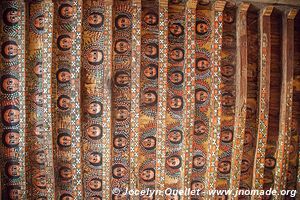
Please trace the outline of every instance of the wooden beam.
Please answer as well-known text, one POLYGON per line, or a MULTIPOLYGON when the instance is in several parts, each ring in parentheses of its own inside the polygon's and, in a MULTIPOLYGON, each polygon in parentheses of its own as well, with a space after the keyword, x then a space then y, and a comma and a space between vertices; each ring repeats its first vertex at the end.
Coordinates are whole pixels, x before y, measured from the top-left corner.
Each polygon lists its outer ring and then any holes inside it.
MULTIPOLYGON (((165 150, 166 152, 165 145, 166 121, 167 107, 167 78, 168 56, 168 0, 159 0, 159 50, 158 85, 158 96, 157 119, 157 134, 156 157, 156 171, 155 190, 164 190, 165 182, 165 150)), ((162 195, 160 195, 154 198, 158 199, 162 199, 165 197, 162 195)))
MULTIPOLYGON (((250 5, 249 3, 243 3, 238 7, 237 18, 237 58, 235 85, 236 83, 236 100, 235 111, 234 134, 232 149, 232 153, 230 179, 230 189, 234 192, 239 189, 239 184, 241 169, 241 164, 243 153, 243 145, 245 129, 246 115, 247 89, 247 27, 247 11, 250 5)), ((237 199, 237 197, 231 196, 230 199, 237 199)))
MULTIPOLYGON (((258 125, 257 136, 255 157, 253 171, 253 176, 252 189, 256 189, 259 190, 263 189, 264 167, 265 154, 267 139, 268 128, 269 110, 270 83, 270 73, 271 51, 271 27, 270 16, 273 10, 273 6, 268 6, 261 11, 260 16, 260 56, 259 89, 259 94, 258 121, 258 125)), ((255 195, 250 198, 255 199, 255 195)))
MULTIPOLYGON (((137 176, 139 169, 138 163, 139 137, 138 138, 139 132, 139 116, 140 110, 139 112, 140 104, 140 70, 141 58, 140 54, 141 50, 141 13, 142 11, 141 0, 133 0, 132 23, 132 50, 131 73, 131 108, 130 116, 131 114, 130 120, 131 118, 130 127, 131 125, 130 132, 130 190, 137 190, 138 182, 137 176)), ((139 195, 135 195, 130 198, 133 199, 139 199, 139 195)))
POLYGON ((52 56, 52 46, 50 45, 52 41, 53 13, 53 2, 36 2, 28 4, 28 10, 27 15, 28 19, 34 19, 37 13, 43 13, 45 22, 44 31, 38 35, 35 29, 30 28, 26 30, 26 57, 27 65, 25 69, 26 91, 26 106, 31 109, 26 109, 26 120, 28 125, 26 127, 26 144, 28 144, 26 148, 26 181, 27 199, 35 199, 43 195, 47 196, 50 199, 54 199, 54 185, 55 183, 53 159, 52 152, 53 152, 52 131, 51 94, 51 78, 52 56), (32 165, 32 161, 36 160, 37 152, 40 152, 45 155, 45 167, 41 168, 40 165, 32 165), (44 176, 47 183, 46 188, 39 188, 33 181, 37 174, 44 176), (30 100, 39 93, 44 97, 41 105, 37 105, 34 101, 30 100), (42 70, 41 78, 36 75, 32 68, 39 64, 42 70), (42 124, 43 137, 37 136, 36 131, 37 127, 42 124))
POLYGON ((103 165, 102 182, 103 186, 102 197, 104 199, 111 199, 111 154, 112 156, 111 147, 111 140, 112 142, 111 135, 111 101, 112 97, 111 90, 112 63, 112 19, 113 5, 111 1, 106 0, 104 3, 104 23, 105 33, 104 46, 105 44, 103 78, 104 82, 103 95, 103 136, 103 165))
MULTIPOLYGON (((206 187, 206 191, 212 190, 216 189, 217 173, 218 157, 221 120, 221 65, 220 61, 221 61, 222 35, 223 23, 222 18, 223 14, 223 10, 225 6, 226 1, 216 1, 213 7, 213 20, 212 35, 213 41, 212 56, 211 61, 211 83, 210 112, 209 131, 208 135, 207 164, 207 170, 205 175, 206 187)), ((206 194, 206 198, 211 198, 207 192, 206 194)))
POLYGON ((25 158, 25 129, 26 125, 25 94, 25 38, 26 6, 23 1, 10 1, 6 0, 0 2, 0 11, 2 14, 6 10, 11 9, 15 9, 15 12, 18 13, 17 21, 13 28, 6 29, 3 27, 10 27, 10 25, 5 26, 4 17, 1 18, 1 27, 0 32, 1 36, 0 41, 0 46, 7 48, 12 46, 18 50, 11 55, 1 50, 0 73, 1 81, 6 76, 15 83, 16 87, 13 88, 13 91, 7 89, 7 91, 3 90, 0 91, 1 99, 0 104, 1 116, 0 129, 1 135, 9 137, 12 136, 19 139, 15 146, 11 146, 10 143, 2 142, 0 144, 0 153, 1 151, 0 161, 1 187, 2 199, 9 199, 8 194, 18 194, 16 198, 21 199, 27 199, 26 195, 25 158), (7 167, 16 169, 17 176, 8 174, 6 171, 7 167), (3 116, 12 114, 13 121, 9 118, 3 116))
POLYGON ((196 36, 195 32, 196 16, 196 1, 191 0, 186 4, 185 15, 185 57, 184 72, 185 76, 184 85, 184 100, 185 104, 184 111, 184 121, 183 125, 184 131, 183 129, 184 134, 183 143, 185 147, 185 150, 182 155, 182 159, 184 164, 183 173, 184 178, 182 180, 181 189, 188 188, 190 187, 191 180, 192 168, 193 140, 192 142, 193 136, 194 127, 195 107, 195 58, 196 36))
MULTIPOLYGON (((274 189, 278 191, 284 189, 285 189, 286 176, 285 175, 288 168, 288 158, 291 134, 292 103, 293 89, 293 77, 294 55, 294 19, 297 13, 295 9, 291 9, 283 14, 282 19, 282 77, 280 107, 279 130, 278 143, 275 156, 276 158, 276 163, 274 181, 274 189)), ((273 197, 274 199, 278 199, 282 197, 279 195, 273 197)))

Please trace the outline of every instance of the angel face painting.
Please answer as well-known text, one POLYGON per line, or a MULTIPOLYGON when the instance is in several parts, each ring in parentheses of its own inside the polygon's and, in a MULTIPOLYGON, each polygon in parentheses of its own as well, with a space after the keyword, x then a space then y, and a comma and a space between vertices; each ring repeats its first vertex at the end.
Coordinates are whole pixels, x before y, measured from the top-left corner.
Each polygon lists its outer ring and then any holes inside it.
POLYGON ((169 132, 168 136, 167 136, 169 141, 174 144, 180 144, 182 141, 183 134, 182 131, 178 130, 173 130, 169 132))
POLYGON ((113 178, 117 179, 121 179, 122 178, 126 175, 127 171, 127 169, 121 164, 115 164, 114 166, 113 164, 112 170, 112 174, 113 178))
POLYGON ((232 142, 233 138, 233 131, 228 129, 224 130, 221 131, 221 135, 220 138, 221 136, 221 141, 227 143, 232 142))
POLYGON ((183 83, 184 79, 184 77, 183 72, 179 71, 176 71, 172 72, 172 73, 169 78, 171 82, 175 85, 179 85, 183 83))
POLYGON ((200 88, 196 90, 195 93, 195 97, 196 103, 202 104, 206 102, 207 101, 209 96, 208 91, 207 91, 204 89, 200 88))
POLYGON ((154 91, 149 90, 149 91, 144 92, 142 97, 143 101, 146 106, 148 105, 149 106, 155 105, 157 102, 157 93, 154 91))
POLYGON ((40 62, 38 62, 34 65, 33 70, 34 74, 39 78, 41 78, 43 73, 42 63, 40 62))
POLYGON ((115 112, 115 117, 116 121, 125 121, 129 116, 129 112, 127 108, 123 106, 119 106, 121 107, 118 107, 116 113, 115 112))
POLYGON ((2 56, 6 59, 11 59, 15 58, 18 54, 18 50, 19 48, 16 42, 11 40, 9 40, 5 42, 2 45, 1 50, 2 56))
POLYGON ((234 22, 234 17, 231 13, 225 12, 224 12, 223 16, 223 20, 224 22, 229 24, 234 22))
POLYGON ((193 168, 198 169, 199 169, 203 168, 206 162, 206 158, 205 158, 201 155, 197 155, 193 157, 193 168))
POLYGON ((127 52, 130 48, 130 46, 127 40, 124 39, 120 39, 116 41, 114 51, 115 49, 115 52, 119 54, 123 54, 127 52))
POLYGON ((102 180, 98 178, 95 178, 91 179, 88 183, 88 187, 93 191, 101 191, 102 189, 102 180))
POLYGON ((141 172, 140 177, 143 181, 148 182, 154 181, 155 179, 155 170, 152 168, 149 168, 145 169, 141 172))
POLYGON ((71 135, 68 133, 64 132, 62 133, 61 133, 58 135, 57 142, 60 147, 69 147, 71 146, 72 138, 71 140, 71 135))
POLYGON ((36 152, 34 157, 34 161, 39 165, 44 165, 46 161, 46 152, 44 150, 40 150, 36 152))
POLYGON ((222 76, 223 76, 227 78, 232 77, 234 75, 235 71, 233 66, 231 65, 225 65, 221 67, 221 72, 222 76))
POLYGON ((114 148, 119 149, 123 148, 127 145, 128 141, 126 137, 122 135, 119 135, 115 136, 115 137, 113 141, 113 144, 114 148))
POLYGON ((222 94, 222 106, 226 108, 230 108, 230 107, 234 106, 234 102, 235 100, 233 94, 229 92, 226 92, 222 94))
POLYGON ((71 98, 69 96, 65 95, 62 95, 58 97, 57 102, 57 106, 60 110, 64 110, 65 111, 69 109, 71 105, 71 98))
POLYGON ((87 109, 87 113, 93 118, 95 118, 101 116, 102 112, 102 103, 98 101, 92 101, 94 102, 90 102, 88 105, 87 109))
POLYGON ((101 28, 99 27, 103 26, 104 20, 104 15, 102 13, 98 12, 92 12, 92 14, 91 12, 87 18, 87 21, 89 25, 90 26, 94 28, 101 28))
POLYGON ((147 44, 145 47, 144 51, 146 56, 153 59, 156 58, 158 58, 158 54, 159 50, 158 49, 158 45, 154 43, 149 43, 151 44, 147 44))
POLYGON ((170 101, 169 105, 171 109, 175 111, 182 110, 183 108, 183 98, 180 96, 173 96, 170 101))
POLYGON ((11 75, 3 75, 1 78, 1 89, 2 93, 7 94, 11 94, 17 92, 19 89, 19 81, 15 76, 11 75))
POLYGON ((129 28, 131 25, 131 19, 126 15, 121 14, 117 16, 115 20, 115 24, 116 28, 121 30, 129 28))
POLYGON ((21 17, 21 13, 18 9, 14 8, 7 8, 3 13, 3 21, 5 24, 5 25, 9 26, 13 26, 17 24, 18 24, 19 20, 20 22, 21 17))
POLYGON ((71 78, 71 74, 70 70, 65 68, 62 68, 58 70, 56 74, 57 79, 58 83, 66 83, 70 82, 71 78))
POLYGON ((20 111, 18 107, 14 106, 5 106, 2 110, 2 121, 5 125, 12 126, 18 125, 20 120, 20 111))
POLYGON ((3 143, 5 146, 10 148, 18 146, 20 141, 20 135, 18 130, 5 130, 2 136, 3 143))
POLYGON ((117 71, 114 78, 115 82, 114 80, 116 86, 120 87, 124 87, 129 85, 130 81, 130 77, 129 73, 128 73, 125 71, 117 71))
POLYGON ((196 135, 202 135, 206 134, 208 130, 206 124, 202 121, 197 121, 195 122, 194 133, 196 135))
POLYGON ((92 124, 94 125, 89 126, 86 131, 87 134, 89 138, 94 139, 92 140, 96 140, 101 139, 102 135, 102 128, 101 126, 97 124, 92 124))
POLYGON ((251 165, 251 163, 246 159, 242 159, 241 167, 241 171, 242 173, 246 173, 249 169, 251 165))
POLYGON ((203 190, 205 186, 203 185, 205 184, 199 181, 192 181, 191 186, 191 188, 192 190, 201 191, 203 190))
POLYGON ((152 150, 155 149, 156 145, 156 138, 153 136, 148 136, 150 137, 145 137, 147 138, 143 139, 142 144, 143 147, 148 150, 152 150))
POLYGON ((16 161, 8 161, 5 165, 5 172, 7 176, 12 178, 15 179, 20 177, 20 164, 16 161))
POLYGON ((88 157, 88 162, 93 166, 101 166, 102 162, 102 154, 98 152, 93 152, 89 154, 88 157))
POLYGON ((197 21, 196 24, 196 34, 200 35, 200 36, 204 35, 208 32, 209 26, 206 21, 200 20, 201 21, 197 21))
POLYGON ((228 161, 221 161, 220 163, 219 161, 218 167, 218 171, 223 174, 229 174, 230 172, 231 167, 231 163, 228 161))
POLYGON ((175 49, 171 50, 170 55, 170 57, 173 61, 180 62, 184 60, 184 50, 180 48, 173 48, 175 49))
POLYGON ((276 159, 272 156, 266 156, 265 161, 265 165, 264 163, 265 167, 265 168, 270 169, 274 169, 276 165, 276 159))
POLYGON ((33 21, 33 24, 36 29, 41 31, 44 30, 45 23, 45 19, 44 15, 40 15, 36 17, 35 17, 33 21))
POLYGON ((58 13, 60 17, 60 18, 65 19, 70 19, 73 15, 75 11, 75 10, 71 4, 64 3, 60 5, 59 8, 58 13))
POLYGON ((21 187, 18 185, 10 185, 10 187, 9 185, 7 189, 8 195, 8 196, 10 199, 11 200, 20 199, 22 198, 22 194, 21 187))
POLYGON ((210 65, 209 61, 205 58, 198 58, 196 61, 196 69, 201 72, 203 72, 209 69, 210 65))
POLYGON ((177 37, 183 35, 184 33, 184 27, 179 23, 174 23, 169 26, 169 30, 172 35, 177 37))
POLYGON ((154 26, 158 24, 158 16, 157 14, 153 12, 151 12, 147 13, 144 17, 143 20, 146 24, 150 26, 154 26))
POLYGON ((72 175, 72 171, 71 168, 70 168, 66 166, 62 166, 59 170, 59 177, 64 180, 69 180, 71 179, 73 174, 72 175))
POLYGON ((144 70, 143 72, 145 76, 149 79, 156 79, 158 74, 158 70, 157 72, 158 68, 157 65, 151 64, 149 64, 144 70))
POLYGON ((47 183, 46 178, 46 174, 45 176, 44 172, 40 173, 39 173, 33 176, 32 182, 34 186, 35 185, 37 188, 42 189, 46 189, 47 183))
POLYGON ((182 160, 180 156, 175 155, 173 156, 172 156, 166 159, 166 163, 170 168, 174 169, 178 169, 180 168, 182 164, 182 160))
POLYGON ((92 50, 88 53, 87 58, 89 64, 95 66, 97 66, 103 63, 103 52, 102 50, 94 49, 92 50))
POLYGON ((57 46, 59 50, 63 51, 67 51, 71 49, 72 48, 73 38, 72 40, 71 36, 67 35, 60 35, 57 40, 57 46))

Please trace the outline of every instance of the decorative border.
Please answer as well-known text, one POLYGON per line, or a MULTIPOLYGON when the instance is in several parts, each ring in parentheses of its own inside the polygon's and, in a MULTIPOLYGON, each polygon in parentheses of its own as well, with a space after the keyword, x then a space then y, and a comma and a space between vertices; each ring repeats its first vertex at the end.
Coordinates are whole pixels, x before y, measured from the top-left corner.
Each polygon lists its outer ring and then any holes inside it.
MULTIPOLYGON (((209 127, 209 135, 208 148, 207 152, 211 152, 207 156, 207 164, 208 162, 207 171, 205 177, 205 190, 212 190, 216 188, 217 168, 218 158, 216 154, 219 152, 220 124, 221 126, 221 92, 220 88, 221 80, 221 76, 220 63, 221 59, 222 39, 222 33, 223 23, 222 19, 224 6, 226 2, 216 1, 214 7, 214 24, 212 36, 213 40, 212 49, 213 54, 212 55, 212 62, 211 75, 212 79, 211 86, 210 116, 209 127)), ((205 195, 209 198, 208 194, 205 195)))
POLYGON ((46 49, 48 51, 43 54, 44 58, 43 59, 45 64, 44 71, 45 76, 43 80, 44 89, 46 94, 46 98, 44 100, 44 120, 46 128, 45 129, 45 135, 47 135, 47 140, 48 144, 46 145, 48 154, 47 165, 47 175, 48 173, 47 180, 48 184, 47 185, 47 194, 49 199, 54 199, 55 185, 54 171, 53 154, 52 126, 51 105, 51 78, 52 56, 52 47, 51 42, 53 38, 53 33, 52 35, 53 29, 53 3, 47 2, 45 6, 45 11, 46 17, 45 24, 47 25, 45 32, 48 34, 44 34, 43 40, 43 44, 47 44, 46 49))
MULTIPOLYGON (((193 141, 192 143, 194 127, 195 107, 195 73, 196 41, 195 27, 196 19, 196 2, 191 2, 190 5, 188 1, 185 12, 185 56, 184 73, 185 77, 184 88, 185 88, 184 93, 184 100, 185 104, 184 111, 184 119, 183 124, 184 130, 184 134, 183 144, 185 145, 183 149, 185 149, 182 155, 182 159, 185 166, 184 167, 182 175, 185 177, 182 180, 181 189, 189 188, 191 183, 192 166, 193 146, 193 141)), ((187 197, 188 200, 191 197, 187 197)))
MULTIPOLYGON (((165 0, 159 0, 159 57, 158 90, 157 125, 157 135, 156 156, 157 160, 156 161, 156 179, 155 190, 164 190, 165 182, 165 140, 166 124, 167 102, 167 78, 168 56, 168 2, 165 0)), ((155 199, 162 199, 162 196, 159 196, 155 199)))
MULTIPOLYGON (((259 190, 263 189, 264 168, 265 152, 267 140, 268 125, 269 113, 269 99, 270 67, 270 33, 270 16, 274 7, 266 7, 260 15, 260 29, 261 33, 260 46, 260 58, 261 56, 260 65, 260 69, 259 80, 260 84, 259 91, 259 95, 258 99, 260 99, 258 111, 258 128, 256 149, 255 156, 255 163, 254 165, 252 189, 256 189, 259 190)), ((255 197, 251 197, 251 199, 255 199, 255 197)))
MULTIPOLYGON (((133 0, 132 33, 132 44, 131 79, 131 120, 130 125, 131 123, 130 136, 130 189, 135 190, 138 184, 137 176, 138 172, 138 148, 139 140, 138 142, 139 137, 137 137, 139 134, 139 122, 140 90, 140 68, 141 60, 139 52, 141 52, 141 20, 140 22, 141 16, 141 0, 137 1, 138 0, 133 0)), ((137 196, 133 196, 132 199, 137 199, 137 196)))
POLYGON ((104 20, 105 35, 104 44, 106 48, 104 62, 104 75, 103 106, 103 171, 102 178, 103 176, 102 182, 103 186, 102 197, 104 199, 110 199, 111 197, 111 139, 111 89, 112 63, 112 13, 113 7, 112 2, 108 1, 104 1, 104 20))

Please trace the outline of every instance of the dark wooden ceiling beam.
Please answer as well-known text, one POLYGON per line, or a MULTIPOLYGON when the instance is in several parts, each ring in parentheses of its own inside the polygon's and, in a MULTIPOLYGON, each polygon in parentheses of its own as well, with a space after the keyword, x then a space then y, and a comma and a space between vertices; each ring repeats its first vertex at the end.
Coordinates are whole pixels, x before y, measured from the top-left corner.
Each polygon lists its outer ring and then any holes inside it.
MULTIPOLYGON (((257 139, 256 144, 255 157, 253 169, 253 178, 252 189, 260 190, 263 189, 264 169, 264 165, 261 163, 264 163, 266 146, 267 142, 268 124, 269 114, 270 80, 271 54, 271 19, 270 17, 273 11, 274 6, 268 6, 261 10, 259 19, 260 21, 260 50, 259 83, 259 99, 260 99, 258 107, 258 122, 257 139)), ((257 199, 254 195, 250 199, 257 199)))
MULTIPOLYGON (((241 164, 243 153, 243 143, 245 130, 246 112, 247 90, 247 12, 250 5, 249 3, 240 3, 237 13, 237 52, 236 50, 237 55, 236 59, 237 59, 235 83, 236 83, 236 97, 234 130, 234 134, 232 149, 232 156, 231 165, 232 167, 230 175, 230 188, 233 192, 239 189, 239 184, 241 168, 241 164)), ((237 197, 232 197, 232 199, 237 199, 237 197)))
POLYGON ((290 139, 291 128, 292 108, 293 82, 294 51, 294 19, 298 11, 294 9, 290 9, 283 13, 282 18, 282 76, 280 112, 279 127, 279 132, 278 143, 276 151, 276 163, 274 181, 274 189, 278 191, 284 189, 286 178, 285 176, 288 164, 288 159, 290 139))

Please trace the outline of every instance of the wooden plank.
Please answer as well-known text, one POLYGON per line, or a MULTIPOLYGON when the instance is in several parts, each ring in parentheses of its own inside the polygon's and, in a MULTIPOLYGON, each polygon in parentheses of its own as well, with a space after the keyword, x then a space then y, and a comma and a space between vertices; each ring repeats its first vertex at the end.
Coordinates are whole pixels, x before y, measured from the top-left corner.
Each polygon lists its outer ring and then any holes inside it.
MULTIPOLYGON (((184 72, 185 76, 184 83, 184 103, 185 101, 184 111, 183 134, 184 132, 183 143, 185 151, 182 155, 182 158, 184 165, 182 176, 184 177, 182 180, 181 189, 189 188, 191 183, 191 178, 193 163, 192 165, 193 145, 194 120, 195 114, 195 68, 195 55, 196 39, 195 35, 196 13, 196 7, 197 1, 193 0, 189 0, 186 5, 185 12, 185 57, 184 72)), ((183 198, 189 199, 190 197, 183 196, 183 198)))
MULTIPOLYGON (((235 193, 239 188, 239 184, 243 151, 240 150, 243 149, 244 138, 246 117, 246 112, 247 90, 247 48, 247 11, 250 5, 249 3, 243 3, 238 7, 237 22, 237 47, 236 51, 237 55, 236 76, 235 85, 236 83, 236 99, 235 112, 234 133, 232 149, 232 154, 230 178, 230 189, 235 193)), ((237 197, 231 196, 230 199, 237 199, 237 197)))
POLYGON ((1 131, 1 135, 7 140, 3 140, 0 147, 1 155, 0 159, 1 173, 1 187, 2 199, 9 199, 10 195, 17 196, 18 199, 26 199, 26 186, 25 163, 25 128, 26 124, 25 101, 25 20, 25 10, 26 10, 24 1, 1 1, 0 8, 2 17, 0 22, 1 30, 0 29, 1 36, 0 40, 1 46, 6 51, 1 51, 0 69, 1 83, 3 86, 6 78, 8 83, 13 82, 11 88, 1 89, 1 121, 0 125, 1 131), (13 169, 9 172, 8 168, 13 169), (9 51, 8 49, 13 49, 13 51, 9 51), (14 17, 12 21, 11 15, 14 17))
POLYGON ((129 189, 130 181, 130 139, 131 107, 131 89, 130 89, 132 81, 131 73, 132 69, 132 26, 133 28, 132 20, 133 12, 132 1, 128 0, 124 1, 120 0, 116 0, 113 7, 114 11, 113 20, 113 44, 112 55, 113 59, 112 76, 112 86, 111 90, 112 96, 112 122, 111 124, 113 140, 112 145, 112 157, 111 155, 112 163, 112 176, 111 178, 112 190, 120 191, 119 194, 113 194, 112 199, 125 196, 125 191, 129 189), (118 173, 120 171, 123 173, 118 173))
MULTIPOLYGON (((271 32, 270 16, 273 10, 273 6, 269 6, 261 10, 260 17, 260 63, 259 84, 260 82, 259 91, 259 97, 258 120, 257 140, 254 164, 253 173, 253 178, 252 189, 257 190, 262 190, 263 186, 264 170, 264 166, 265 154, 267 139, 268 128, 269 108, 270 82, 270 72, 271 50, 271 45, 270 41, 271 37, 271 32)), ((257 197, 253 196, 250 198, 254 199, 257 197)))
MULTIPOLYGON (((275 156, 276 160, 275 174, 274 179, 274 189, 278 191, 284 189, 286 177, 285 175, 288 164, 287 160, 289 152, 291 128, 292 108, 293 82, 293 76, 294 56, 294 19, 296 14, 294 9, 284 13, 282 17, 282 76, 281 91, 279 125, 279 130, 278 143, 275 156)), ((280 199, 282 195, 276 195, 273 199, 280 199)))
POLYGON ((102 182, 103 186, 102 197, 104 199, 111 199, 111 158, 112 153, 111 150, 111 141, 112 143, 111 134, 111 101, 112 97, 111 90, 112 63, 112 19, 113 5, 110 0, 104 0, 104 24, 105 34, 104 45, 106 48, 104 60, 104 71, 103 75, 104 79, 103 98, 103 153, 103 169, 102 178, 103 176, 102 182))
MULTIPOLYGON (((140 123, 139 125, 140 101, 140 71, 141 57, 139 52, 141 52, 141 10, 141 0, 133 0, 132 7, 133 7, 132 16, 132 44, 131 79, 132 80, 131 85, 131 115, 130 120, 131 118, 130 127, 131 125, 130 132, 130 190, 137 190, 138 182, 137 174, 139 173, 138 162, 138 158, 139 136, 138 138, 140 123)), ((139 199, 139 195, 135 195, 130 198, 133 199, 139 199)))
MULTIPOLYGON (((191 162, 192 166, 192 171, 190 179, 191 183, 190 187, 193 189, 199 189, 203 192, 205 192, 206 181, 205 179, 207 168, 207 162, 206 162, 208 151, 209 126, 210 104, 210 97, 212 92, 210 82, 211 84, 211 70, 213 62, 213 46, 214 40, 213 36, 214 20, 214 10, 212 9, 210 4, 203 6, 198 4, 196 11, 196 26, 195 55, 196 59, 195 64, 195 106, 194 125, 194 129, 192 133, 192 160, 196 160, 200 161, 196 165, 191 162), (202 24, 208 29, 201 29, 202 24)), ((191 195, 191 198, 197 198, 204 195, 202 194, 198 194, 194 195, 191 195)))
POLYGON ((54 200, 54 179, 53 156, 52 130, 51 103, 51 77, 52 55, 52 46, 50 45, 52 40, 53 12, 53 3, 49 2, 37 2, 28 4, 28 18, 31 22, 40 17, 44 21, 44 25, 38 24, 34 26, 27 26, 26 63, 26 104, 27 108, 26 113, 26 119, 27 123, 26 130, 26 169, 27 199, 35 199, 42 196, 44 196, 54 200), (42 72, 40 75, 36 75, 36 71, 32 70, 37 68, 41 66, 42 72), (36 184, 39 179, 46 182, 46 186, 36 184), (45 160, 37 159, 44 156, 45 160))
MULTIPOLYGON (((221 58, 222 36, 222 31, 223 23, 222 19, 224 7, 226 2, 224 1, 216 1, 213 6, 214 13, 213 14, 213 20, 214 24, 212 30, 213 46, 212 51, 213 51, 212 58, 211 77, 212 77, 211 81, 210 114, 209 122, 208 147, 207 152, 209 152, 207 155, 207 170, 205 175, 206 189, 207 191, 216 189, 217 172, 218 160, 219 145, 221 116, 221 94, 220 90, 221 78, 221 58)), ((208 193, 205 194, 206 198, 211 198, 208 193)))
MULTIPOLYGON (((158 0, 147 1, 149 0, 142 0, 141 23, 141 42, 140 53, 141 57, 140 74, 140 96, 141 98, 139 104, 139 133, 135 136, 139 138, 138 155, 138 170, 135 174, 142 174, 145 170, 150 169, 151 171, 155 171, 156 156, 157 140, 156 142, 157 129, 157 125, 156 121, 157 117, 157 111, 158 101, 157 97, 158 91, 158 74, 159 52, 158 46, 159 44, 159 4, 158 0), (154 55, 149 57, 149 52, 147 47, 154 47, 154 55), (149 94, 155 98, 149 98, 148 94, 149 94), (150 141, 150 144, 144 141, 150 141)), ((154 189, 155 183, 154 173, 151 174, 154 175, 149 177, 150 181, 143 178, 139 175, 137 189, 142 190, 149 188, 154 189)), ((139 197, 142 198, 150 198, 150 194, 139 197)))
MULTIPOLYGON (((168 56, 168 0, 159 0, 159 55, 158 78, 158 96, 157 119, 157 133, 156 162, 156 167, 155 190, 164 190, 165 186, 165 143, 166 124, 167 92, 167 78, 168 56)), ((163 195, 159 195, 156 199, 163 199, 164 197, 163 195)))
POLYGON ((53 46, 52 89, 52 112, 53 120, 52 120, 54 147, 55 172, 57 172, 56 181, 56 188, 55 199, 64 198, 74 198, 81 199, 83 194, 82 187, 81 158, 81 127, 80 116, 81 112, 80 99, 80 82, 81 60, 81 28, 82 22, 81 17, 82 0, 77 0, 69 3, 57 2, 54 3, 54 7, 53 46), (70 74, 70 79, 67 84, 56 79, 56 72, 63 68, 69 70, 70 74), (69 13, 59 12, 59 9, 69 6, 73 8, 69 13), (73 23, 73 28, 71 29, 65 23, 73 23))
POLYGON ((81 98, 82 110, 81 114, 82 134, 81 146, 82 148, 82 170, 83 194, 83 199, 98 198, 106 191, 107 187, 103 187, 103 192, 99 190, 99 183, 92 190, 90 186, 92 182, 97 183, 101 182, 107 184, 106 179, 103 175, 107 169, 101 165, 107 165, 107 156, 111 154, 103 152, 110 150, 105 143, 106 129, 102 127, 107 126, 104 121, 108 114, 105 108, 108 104, 110 107, 110 102, 107 103, 104 89, 107 83, 104 77, 106 66, 111 67, 106 63, 107 57, 111 54, 106 52, 110 47, 107 43, 107 34, 105 24, 107 19, 105 15, 105 6, 102 0, 87 0, 83 2, 82 38, 82 51, 81 88, 81 98), (90 18, 95 16, 100 20, 91 21, 90 18))
MULTIPOLYGON (((184 142, 180 149, 179 145, 172 145, 169 139, 169 133, 175 133, 172 131, 177 130, 182 132, 184 119, 184 109, 185 103, 183 93, 184 95, 184 81, 186 77, 184 73, 185 49, 184 50, 185 38, 185 21, 184 10, 186 5, 184 1, 175 4, 174 1, 170 1, 168 8, 168 43, 167 41, 168 48, 168 52, 167 87, 167 102, 166 125, 166 134, 165 149, 166 147, 165 155, 166 159, 165 184, 165 188, 172 188, 173 191, 180 189, 183 182, 180 178, 183 174, 184 165, 182 158, 184 146, 184 142), (169 163, 173 159, 179 161, 174 165, 169 163), (179 79, 175 81, 174 74, 178 74, 179 79)), ((164 198, 171 198, 169 194, 164 198)), ((179 194, 175 196, 183 196, 179 194)))

